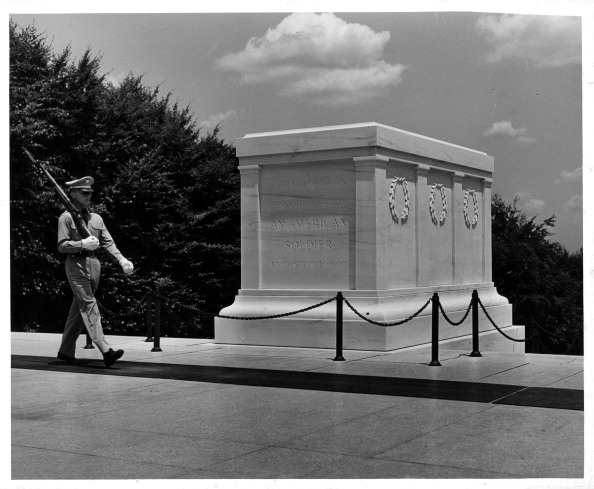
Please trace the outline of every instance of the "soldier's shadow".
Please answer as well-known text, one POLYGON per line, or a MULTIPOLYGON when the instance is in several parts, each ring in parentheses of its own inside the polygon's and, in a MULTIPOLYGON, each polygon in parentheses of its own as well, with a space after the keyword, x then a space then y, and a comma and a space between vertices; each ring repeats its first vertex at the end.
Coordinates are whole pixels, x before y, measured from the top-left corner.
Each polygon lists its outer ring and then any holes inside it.
POLYGON ((107 367, 101 363, 97 360, 87 359, 77 359, 77 364, 70 364, 60 361, 54 361, 48 362, 48 365, 55 366, 62 366, 65 368, 71 368, 75 369, 79 368, 86 369, 97 370, 114 369, 114 367, 107 367))

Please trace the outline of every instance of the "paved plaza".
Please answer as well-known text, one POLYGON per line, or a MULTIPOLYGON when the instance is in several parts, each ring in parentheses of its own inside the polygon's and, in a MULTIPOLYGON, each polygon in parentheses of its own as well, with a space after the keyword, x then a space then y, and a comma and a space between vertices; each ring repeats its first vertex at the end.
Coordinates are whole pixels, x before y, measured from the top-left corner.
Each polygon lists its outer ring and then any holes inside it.
POLYGON ((428 348, 413 348, 394 352, 344 351, 345 362, 336 362, 334 350, 220 345, 211 340, 161 338, 162 352, 151 352, 153 344, 140 337, 109 336, 111 345, 126 350, 123 359, 107 370, 96 349, 84 350, 84 336, 79 339, 78 357, 89 361, 73 367, 55 359, 60 340, 57 334, 12 333, 11 405, 12 425, 11 482, 31 480, 266 479, 492 479, 571 479, 572 487, 584 487, 584 370, 583 357, 484 352, 481 358, 471 358, 468 351, 440 349, 441 368, 428 366, 432 354, 428 348))

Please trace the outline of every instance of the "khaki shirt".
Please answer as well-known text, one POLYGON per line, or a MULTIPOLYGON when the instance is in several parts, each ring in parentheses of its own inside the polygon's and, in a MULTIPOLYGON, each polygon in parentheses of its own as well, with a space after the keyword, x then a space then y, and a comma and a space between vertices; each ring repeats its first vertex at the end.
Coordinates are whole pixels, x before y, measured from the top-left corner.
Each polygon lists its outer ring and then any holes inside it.
MULTIPOLYGON (((83 250, 81 242, 82 238, 78 230, 70 213, 66 211, 59 217, 58 228, 58 242, 57 246, 59 251, 66 254, 78 254, 83 250)), ((87 226, 91 234, 99 240, 101 250, 102 248, 115 263, 119 263, 124 257, 117 248, 100 215, 91 212, 91 216, 87 226)))

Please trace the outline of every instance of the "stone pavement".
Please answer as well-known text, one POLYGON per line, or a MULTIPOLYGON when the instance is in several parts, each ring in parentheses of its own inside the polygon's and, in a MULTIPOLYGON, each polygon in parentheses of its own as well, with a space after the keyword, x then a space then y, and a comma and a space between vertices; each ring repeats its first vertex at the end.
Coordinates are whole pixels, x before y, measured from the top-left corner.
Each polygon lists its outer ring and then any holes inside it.
POLYGON ((429 367, 430 349, 415 348, 394 352, 344 351, 345 362, 334 362, 334 350, 216 345, 212 340, 161 338, 162 352, 151 352, 152 344, 139 337, 109 336, 110 344, 127 352, 110 370, 103 367, 98 350, 84 350, 84 336, 80 338, 77 356, 90 362, 74 367, 56 360, 60 334, 11 333, 12 482, 87 479, 143 480, 148 479, 484 479, 569 478, 572 487, 584 487, 583 357, 484 352, 481 358, 470 358, 467 351, 440 350, 441 367, 429 367))

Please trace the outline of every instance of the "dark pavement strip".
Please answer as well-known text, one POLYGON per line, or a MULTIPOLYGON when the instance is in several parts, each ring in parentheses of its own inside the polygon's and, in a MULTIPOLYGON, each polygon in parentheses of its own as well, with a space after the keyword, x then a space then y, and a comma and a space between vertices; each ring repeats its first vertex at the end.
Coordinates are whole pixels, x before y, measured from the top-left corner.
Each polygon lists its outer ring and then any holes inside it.
POLYGON ((279 388, 424 398, 490 403, 510 405, 576 410, 584 410, 584 395, 582 390, 471 382, 409 378, 353 375, 229 367, 119 361, 113 366, 107 369, 100 360, 83 360, 80 365, 69 365, 52 357, 12 355, 12 368, 104 375, 164 379, 279 388))
POLYGON ((584 411, 584 391, 575 389, 567 389, 543 387, 529 387, 510 396, 501 399, 495 402, 497 404, 551 408, 577 410, 584 411))

